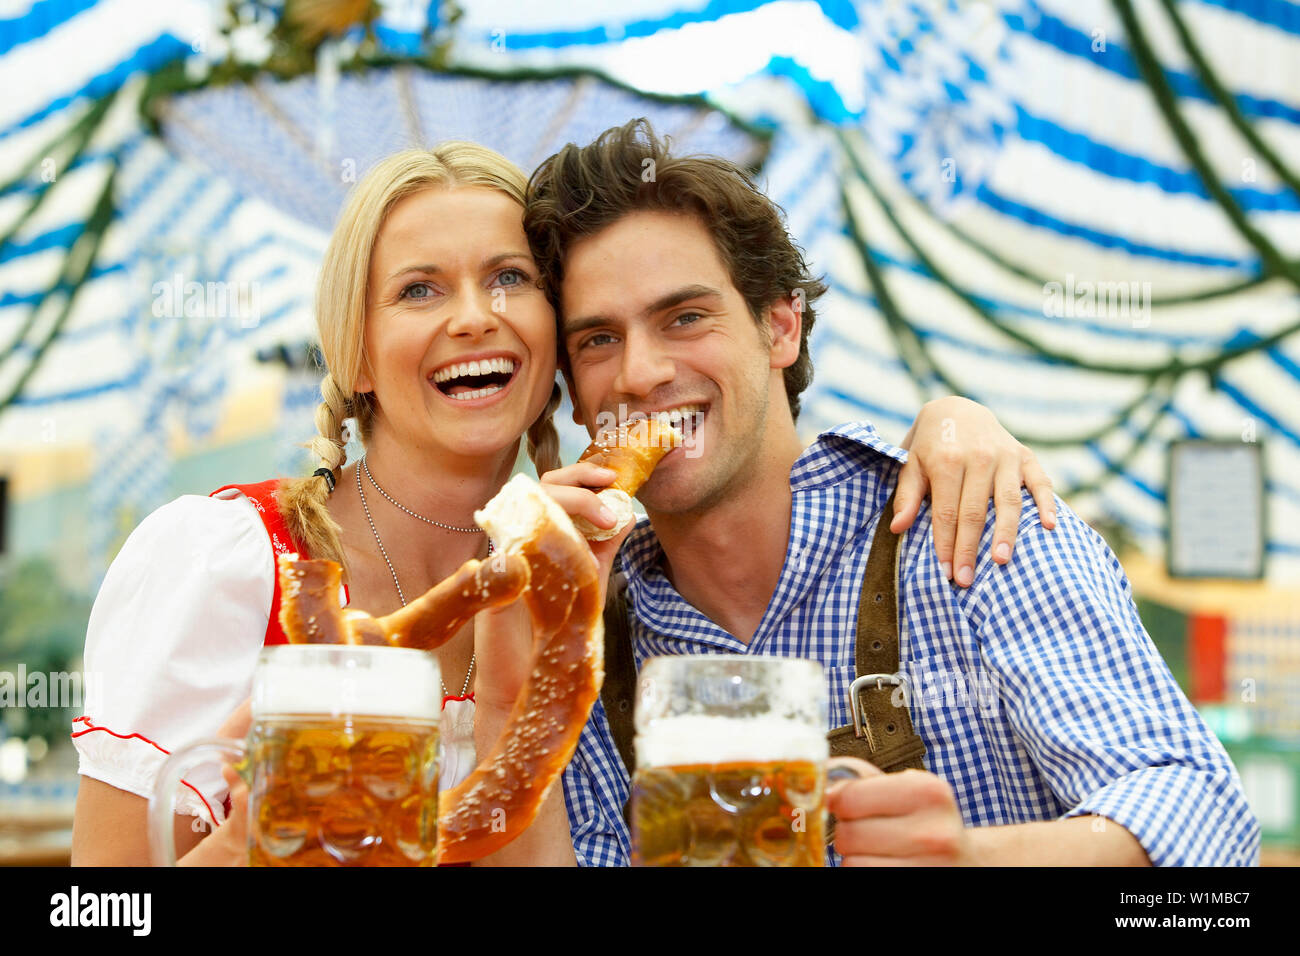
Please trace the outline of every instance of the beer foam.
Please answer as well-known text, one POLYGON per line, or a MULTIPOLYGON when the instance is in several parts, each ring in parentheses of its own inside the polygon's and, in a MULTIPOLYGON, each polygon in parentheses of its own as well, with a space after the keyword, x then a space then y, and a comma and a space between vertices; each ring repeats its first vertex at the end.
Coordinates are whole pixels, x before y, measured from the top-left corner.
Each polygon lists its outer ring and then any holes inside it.
POLYGON ((803 723, 776 716, 739 718, 710 715, 683 715, 656 719, 635 738, 637 765, 646 767, 748 762, 767 762, 801 760, 821 763, 829 757, 829 743, 824 733, 803 723))
POLYGON ((396 648, 329 645, 283 645, 263 650, 254 677, 252 708, 255 717, 290 715, 366 716, 440 720, 442 692, 436 659, 427 652, 396 648))

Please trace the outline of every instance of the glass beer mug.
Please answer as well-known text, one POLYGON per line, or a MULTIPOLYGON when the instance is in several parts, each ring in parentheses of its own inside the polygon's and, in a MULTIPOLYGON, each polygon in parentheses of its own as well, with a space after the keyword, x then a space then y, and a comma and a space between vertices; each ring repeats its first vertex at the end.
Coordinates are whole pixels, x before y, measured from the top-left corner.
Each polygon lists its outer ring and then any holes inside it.
POLYGON ((691 655, 650 659, 642 669, 635 717, 637 770, 633 782, 631 826, 633 866, 822 866, 825 858, 825 766, 828 758, 826 685, 822 664, 811 660, 743 655, 691 655))
POLYGON ((441 686, 437 659, 429 652, 391 647, 322 645, 279 645, 263 649, 254 673, 251 728, 246 742, 211 737, 177 751, 163 764, 150 806, 150 837, 156 864, 175 865, 173 796, 183 774, 201 758, 226 757, 238 763, 250 785, 248 828, 250 866, 430 866, 436 863, 441 686))

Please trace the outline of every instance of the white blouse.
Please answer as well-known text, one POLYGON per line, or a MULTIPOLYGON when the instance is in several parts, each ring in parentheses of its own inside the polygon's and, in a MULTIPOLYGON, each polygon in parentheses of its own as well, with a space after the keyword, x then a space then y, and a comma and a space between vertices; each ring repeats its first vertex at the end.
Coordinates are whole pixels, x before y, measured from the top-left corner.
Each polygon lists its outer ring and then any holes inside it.
MULTIPOLYGON (((251 501, 234 491, 221 498, 182 496, 152 513, 130 535, 107 573, 90 615, 85 652, 85 712, 73 721, 72 738, 79 752, 79 773, 147 799, 166 755, 200 738, 214 736, 234 710, 251 694, 253 670, 266 633, 274 587, 275 568, 269 537, 251 501)), ((447 700, 444 707, 443 748, 440 787, 447 788, 461 781, 475 766, 472 701, 447 700)), ((221 823, 227 790, 218 765, 208 762, 191 769, 173 800, 175 812, 221 823)))

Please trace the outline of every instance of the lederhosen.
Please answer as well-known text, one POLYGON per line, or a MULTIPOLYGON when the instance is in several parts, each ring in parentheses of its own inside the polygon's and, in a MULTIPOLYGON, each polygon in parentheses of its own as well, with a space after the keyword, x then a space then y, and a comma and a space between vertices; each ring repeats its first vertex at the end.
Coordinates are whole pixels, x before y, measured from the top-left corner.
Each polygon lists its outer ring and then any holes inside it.
MULTIPOLYGON (((924 768, 925 747, 913 728, 909 710, 911 696, 907 678, 899 672, 898 579, 898 536, 889 529, 894 513, 892 493, 877 522, 862 582, 855 637, 855 676, 849 694, 853 723, 828 732, 831 756, 858 756, 886 772, 924 768), (901 706, 895 703, 895 688, 901 688, 901 706)), ((619 573, 611 580, 605 612, 605 678, 601 694, 613 740, 630 776, 635 773, 634 730, 633 715, 637 674, 631 638, 625 576, 619 573)))

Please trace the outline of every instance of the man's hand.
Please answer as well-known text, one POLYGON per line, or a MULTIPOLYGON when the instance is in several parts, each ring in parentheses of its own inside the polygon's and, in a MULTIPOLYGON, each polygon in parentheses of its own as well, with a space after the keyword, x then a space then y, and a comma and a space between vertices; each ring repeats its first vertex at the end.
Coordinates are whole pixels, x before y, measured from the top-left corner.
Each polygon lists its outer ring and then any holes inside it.
POLYGON ((1056 519, 1052 485, 1033 453, 1009 434, 986 407, 956 396, 926 402, 901 445, 909 451, 909 460, 900 473, 895 499, 895 516, 890 529, 897 534, 911 526, 928 491, 930 495, 935 552, 946 576, 964 588, 973 581, 977 548, 985 525, 989 498, 993 497, 997 513, 991 554, 996 563, 1005 564, 1010 560, 1022 509, 1020 486, 1028 486, 1039 509, 1042 526, 1054 530, 1056 519))
POLYGON ((913 769, 887 775, 863 760, 839 756, 828 761, 828 769, 850 768, 859 778, 829 784, 826 807, 837 819, 835 846, 846 866, 953 865, 1008 866, 1150 866, 1150 860, 1140 842, 1124 827, 1103 817, 1086 816, 999 826, 965 827, 950 784, 934 774, 913 769))
POLYGON ((857 772, 859 779, 833 783, 827 789, 828 811, 836 817, 835 849, 843 856, 843 866, 958 865, 978 865, 972 841, 958 809, 952 787, 940 777, 924 771, 908 770, 888 775, 866 762, 849 756, 830 759, 828 768, 845 767, 857 772))
MULTIPOLYGON (((613 527, 616 519, 605 507, 595 493, 613 484, 618 474, 612 470, 596 466, 589 462, 580 462, 548 472, 539 480, 543 489, 564 508, 571 518, 584 517, 598 527, 608 529, 613 527)), ((602 587, 600 598, 603 605, 605 590, 615 558, 623 542, 635 525, 630 521, 617 535, 605 541, 588 543, 598 563, 602 587)))

